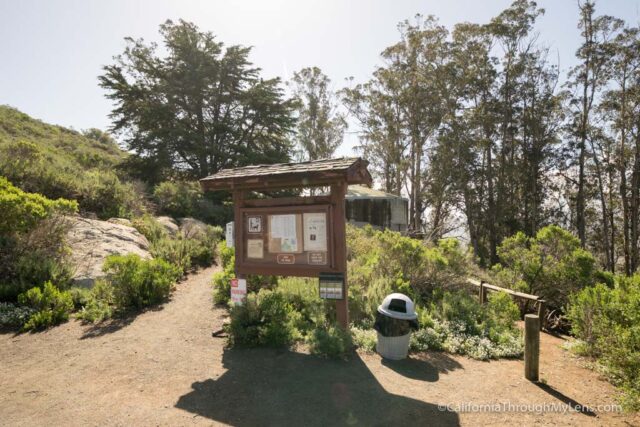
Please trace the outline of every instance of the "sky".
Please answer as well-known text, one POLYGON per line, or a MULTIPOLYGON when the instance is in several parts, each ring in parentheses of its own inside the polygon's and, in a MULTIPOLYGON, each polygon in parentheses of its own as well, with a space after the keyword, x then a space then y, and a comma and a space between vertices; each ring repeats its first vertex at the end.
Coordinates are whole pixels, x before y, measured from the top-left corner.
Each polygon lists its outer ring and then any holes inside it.
MULTIPOLYGON (((318 66, 331 78, 335 90, 344 87, 346 77, 353 77, 356 83, 366 81, 380 61, 380 51, 399 40, 397 24, 418 14, 434 15, 448 28, 459 22, 485 23, 510 4, 509 0, 229 0, 0 0, 0 104, 10 105, 40 120, 80 130, 93 127, 105 130, 110 126, 109 114, 112 106, 97 81, 103 66, 113 62, 112 57, 124 51, 126 36, 159 42, 158 26, 168 19, 193 21, 202 30, 210 31, 227 45, 237 44, 253 46, 251 61, 263 70, 263 76, 289 79, 294 71, 310 66, 318 66)), ((577 0, 539 0, 538 4, 547 11, 536 25, 540 41, 550 47, 553 57, 560 59, 560 68, 565 71, 574 64, 574 53, 580 42, 577 21, 577 0)), ((596 12, 621 17, 630 25, 640 24, 640 0, 599 0, 596 12)), ((338 155, 349 155, 357 141, 356 133, 350 133, 338 151, 338 155)))

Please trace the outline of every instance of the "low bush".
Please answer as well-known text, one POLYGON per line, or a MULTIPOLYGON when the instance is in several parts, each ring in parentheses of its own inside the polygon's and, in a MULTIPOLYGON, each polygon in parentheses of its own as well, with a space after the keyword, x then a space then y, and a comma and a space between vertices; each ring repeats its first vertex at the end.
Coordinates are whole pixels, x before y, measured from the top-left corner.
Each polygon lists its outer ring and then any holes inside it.
POLYGON ((11 303, 0 302, 0 327, 21 328, 37 310, 30 307, 16 305, 11 303))
POLYGON ((73 287, 68 290, 71 296, 75 310, 78 310, 87 305, 91 297, 91 289, 82 287, 73 287))
POLYGON ((457 354, 464 354, 475 359, 484 360, 495 358, 518 357, 523 354, 523 340, 522 333, 516 326, 516 322, 519 318, 519 309, 508 294, 500 293, 490 293, 487 305, 480 305, 476 299, 462 291, 445 292, 433 301, 426 310, 419 310, 420 330, 413 334, 411 344, 412 350, 421 351, 429 349, 446 351, 457 354))
POLYGON ((308 335, 306 340, 309 346, 309 349, 312 354, 333 358, 344 358, 352 351, 354 347, 350 331, 344 329, 337 325, 331 325, 326 327, 318 327, 313 329, 308 335))
POLYGON ((90 291, 83 306, 76 315, 76 317, 86 322, 95 323, 111 318, 114 312, 115 299, 113 286, 108 282, 103 280, 99 280, 90 291))
POLYGON ((145 210, 143 195, 137 192, 135 186, 130 183, 122 182, 114 172, 94 169, 85 173, 79 189, 78 200, 82 211, 93 212, 101 219, 106 219, 114 217, 127 218, 141 215, 145 210))
POLYGON ((150 251, 153 256, 169 263, 178 268, 183 275, 190 270, 192 265, 191 255, 197 243, 192 240, 181 238, 163 238, 151 244, 150 251))
POLYGON ((264 289, 257 293, 248 294, 245 304, 231 307, 231 321, 228 326, 230 346, 250 346, 288 347, 303 337, 297 326, 301 318, 300 313, 295 311, 292 305, 283 293, 264 289))
MULTIPOLYGON (((452 240, 443 240, 436 246, 430 246, 389 231, 381 232, 368 227, 362 229, 348 228, 349 268, 349 311, 353 323, 349 333, 335 327, 335 311, 333 302, 319 299, 317 279, 285 278, 269 278, 257 276, 248 278, 249 295, 245 306, 232 307, 232 321, 229 329, 231 345, 273 345, 290 346, 295 341, 305 339, 312 353, 335 357, 345 355, 353 345, 366 351, 374 351, 378 336, 372 328, 377 307, 387 294, 399 291, 412 296, 417 303, 421 329, 413 334, 411 345, 413 350, 443 350, 466 355, 483 360, 502 357, 519 357, 523 351, 522 333, 515 324, 519 317, 518 307, 507 294, 491 294, 487 304, 483 306, 466 292, 455 290, 470 268, 469 256, 452 240), (262 299, 267 298, 277 310, 273 312, 264 309, 262 299), (426 268, 430 275, 425 274, 421 267, 426 268), (273 290, 262 289, 265 285, 273 290)), ((214 276, 214 302, 227 303, 229 299, 230 281, 234 276, 234 250, 223 245, 220 251, 223 270, 214 276)))
POLYGON ((612 289, 602 284, 586 288, 571 297, 567 308, 567 315, 572 325, 572 332, 583 343, 579 346, 584 354, 597 358, 607 376, 624 391, 622 402, 625 407, 634 410, 640 410, 640 274, 630 277, 617 276, 612 289))
POLYGON ((150 252, 153 256, 164 260, 178 267, 184 274, 193 268, 209 266, 215 262, 216 254, 216 249, 223 233, 221 228, 202 224, 198 226, 190 227, 185 233, 181 232, 174 236, 170 235, 162 225, 150 215, 146 215, 133 220, 133 226, 151 242, 150 252))
POLYGON ((165 214, 176 218, 193 216, 197 211, 197 207, 199 202, 203 196, 202 191, 198 182, 192 181, 166 181, 158 184, 153 191, 153 197, 158 207, 159 213, 165 214))
POLYGON ((165 301, 169 296, 173 284, 181 275, 181 271, 175 266, 161 259, 145 260, 134 254, 109 256, 106 260, 103 269, 107 276, 107 280, 113 287, 115 305, 119 308, 124 309, 132 308, 139 309, 165 301))
POLYGON ((64 242, 64 236, 68 228, 68 224, 63 215, 74 213, 77 209, 76 202, 63 199, 51 200, 39 194, 25 192, 14 186, 4 178, 0 176, 0 249, 0 300, 15 301, 18 295, 35 285, 39 285, 47 281, 54 281, 61 286, 65 286, 71 274, 64 242))
POLYGON ((73 300, 69 291, 60 291, 50 282, 45 282, 42 290, 37 287, 31 289, 24 293, 19 295, 18 299, 19 303, 35 310, 23 327, 24 330, 34 330, 46 328, 63 322, 68 320, 69 315, 73 309, 73 300))
POLYGON ((148 241, 152 244, 164 238, 168 238, 168 234, 165 227, 161 224, 152 216, 146 213, 145 215, 132 219, 132 224, 134 228, 147 238, 148 241))
POLYGON ((474 268, 471 255, 462 249, 456 239, 443 239, 435 245, 410 238, 389 230, 378 231, 369 226, 362 228, 347 226, 348 272, 351 295, 349 301, 352 320, 359 326, 366 327, 372 323, 376 307, 389 292, 400 292, 406 294, 416 301, 429 300, 434 290, 455 288, 462 283, 474 268))
POLYGON ((357 327, 352 327, 350 330, 351 332, 353 344, 358 348, 366 352, 375 352, 376 348, 377 340, 377 332, 373 329, 365 329, 357 327))
POLYGON ((502 286, 537 295, 545 299, 548 306, 557 309, 561 309, 565 307, 571 294, 588 286, 594 285, 596 281, 606 276, 598 270, 595 257, 587 251, 581 248, 579 239, 567 231, 557 226, 548 226, 539 230, 534 237, 529 237, 520 232, 504 240, 498 248, 500 263, 493 267, 493 274, 496 281, 502 286))

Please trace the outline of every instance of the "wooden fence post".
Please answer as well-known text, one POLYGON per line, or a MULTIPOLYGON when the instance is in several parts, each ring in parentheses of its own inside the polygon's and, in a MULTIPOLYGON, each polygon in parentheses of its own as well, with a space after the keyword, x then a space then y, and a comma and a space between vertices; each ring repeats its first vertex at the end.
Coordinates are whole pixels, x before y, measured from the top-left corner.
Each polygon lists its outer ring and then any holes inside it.
POLYGON ((484 281, 481 281, 480 284, 479 290, 479 294, 480 304, 484 305, 485 304, 487 299, 486 294, 487 291, 484 285, 484 281))
POLYGON ((539 364, 540 342, 540 319, 537 315, 527 314, 525 317, 525 348, 524 352, 525 364, 525 378, 531 381, 539 381, 539 364))
POLYGON ((538 300, 538 315, 540 322, 540 330, 542 330, 544 326, 546 313, 545 300, 538 300))

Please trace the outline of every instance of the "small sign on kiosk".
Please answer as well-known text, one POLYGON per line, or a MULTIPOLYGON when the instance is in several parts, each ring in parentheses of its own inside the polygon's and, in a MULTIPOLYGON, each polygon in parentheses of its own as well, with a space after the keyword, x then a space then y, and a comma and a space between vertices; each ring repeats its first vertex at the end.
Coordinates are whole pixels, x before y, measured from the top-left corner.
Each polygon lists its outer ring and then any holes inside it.
POLYGON ((325 299, 340 300, 344 299, 344 286, 345 282, 343 273, 319 273, 319 288, 320 298, 325 299))

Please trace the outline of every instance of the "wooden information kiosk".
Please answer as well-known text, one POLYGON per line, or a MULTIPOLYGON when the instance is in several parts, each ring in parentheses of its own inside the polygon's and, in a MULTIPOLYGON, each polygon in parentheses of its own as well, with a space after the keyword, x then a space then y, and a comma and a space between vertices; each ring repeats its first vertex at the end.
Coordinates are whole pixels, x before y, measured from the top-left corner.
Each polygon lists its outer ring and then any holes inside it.
POLYGON ((368 162, 360 158, 341 158, 295 163, 252 166, 223 170, 199 181, 204 191, 227 190, 232 192, 234 205, 235 271, 237 277, 242 278, 248 274, 314 277, 320 278, 320 293, 323 298, 336 300, 337 321, 344 327, 348 327, 348 290, 346 274, 345 195, 349 184, 362 184, 371 185, 372 179, 367 169, 368 162), (311 188, 316 187, 330 187, 330 195, 274 198, 249 198, 252 192, 268 195, 278 190, 311 188))

